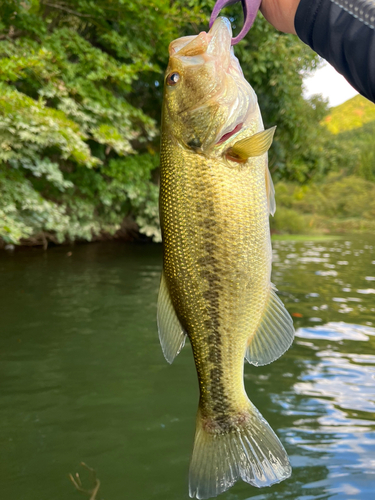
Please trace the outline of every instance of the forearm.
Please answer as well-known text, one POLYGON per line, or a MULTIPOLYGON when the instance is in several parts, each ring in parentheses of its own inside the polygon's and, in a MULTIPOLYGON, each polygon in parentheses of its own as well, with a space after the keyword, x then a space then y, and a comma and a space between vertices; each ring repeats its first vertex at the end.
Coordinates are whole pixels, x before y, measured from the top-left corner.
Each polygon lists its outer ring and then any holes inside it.
POLYGON ((300 0, 263 0, 260 9, 264 17, 277 29, 286 33, 291 33, 296 34, 294 22, 296 13, 300 0))

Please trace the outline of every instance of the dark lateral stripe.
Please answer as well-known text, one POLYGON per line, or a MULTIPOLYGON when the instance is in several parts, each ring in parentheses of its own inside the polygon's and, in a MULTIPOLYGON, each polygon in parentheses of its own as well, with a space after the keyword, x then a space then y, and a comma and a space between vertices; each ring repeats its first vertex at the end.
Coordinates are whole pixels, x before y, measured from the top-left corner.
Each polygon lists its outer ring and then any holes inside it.
POLYGON ((220 293, 223 289, 219 269, 218 260, 215 256, 218 249, 217 234, 214 207, 212 200, 207 200, 206 206, 202 207, 202 202, 199 203, 199 208, 206 213, 210 212, 210 217, 206 217, 198 223, 204 230, 202 235, 204 239, 203 247, 205 254, 199 258, 198 263, 201 266, 200 271, 200 276, 208 283, 208 289, 202 294, 207 304, 207 313, 210 318, 205 320, 205 326, 209 333, 207 337, 207 342, 209 349, 208 361, 212 367, 209 372, 210 384, 210 399, 204 402, 210 407, 206 409, 215 412, 214 420, 224 428, 228 425, 229 414, 231 406, 226 393, 223 381, 223 364, 222 343, 220 333, 220 318, 219 305, 220 293))

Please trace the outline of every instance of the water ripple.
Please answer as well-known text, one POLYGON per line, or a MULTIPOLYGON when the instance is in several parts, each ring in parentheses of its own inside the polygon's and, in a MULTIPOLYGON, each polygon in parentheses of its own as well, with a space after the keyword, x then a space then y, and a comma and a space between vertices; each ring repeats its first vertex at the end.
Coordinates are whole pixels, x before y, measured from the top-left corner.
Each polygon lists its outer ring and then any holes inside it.
POLYGON ((348 324, 344 322, 330 322, 325 325, 307 328, 301 328, 296 331, 296 337, 314 339, 345 340, 343 339, 350 340, 365 341, 369 340, 369 336, 375 336, 375 328, 362 325, 348 324))

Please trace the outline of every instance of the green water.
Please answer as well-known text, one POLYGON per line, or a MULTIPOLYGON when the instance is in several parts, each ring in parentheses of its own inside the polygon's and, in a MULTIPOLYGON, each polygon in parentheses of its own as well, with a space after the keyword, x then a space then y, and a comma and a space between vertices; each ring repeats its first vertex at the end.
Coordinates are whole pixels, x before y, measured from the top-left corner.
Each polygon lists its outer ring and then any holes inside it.
MULTIPOLYGON (((96 500, 187 500, 187 473, 193 439, 198 392, 190 345, 186 346, 171 367, 164 361, 158 342, 155 322, 157 293, 161 268, 161 248, 157 246, 132 246, 117 242, 51 249, 47 251, 31 250, 0 254, 0 498, 8 500, 66 500, 84 498, 68 480, 68 473, 79 471, 90 488, 90 478, 79 465, 82 460, 95 469, 102 483, 96 500)), ((245 366, 245 380, 249 396, 280 437, 292 460, 293 476, 279 485, 259 490, 241 482, 220 497, 224 500, 345 499, 372 500, 375 482, 375 237, 354 236, 328 241, 275 241, 273 276, 281 297, 294 317, 297 333, 293 347, 279 360, 264 368, 245 366)))

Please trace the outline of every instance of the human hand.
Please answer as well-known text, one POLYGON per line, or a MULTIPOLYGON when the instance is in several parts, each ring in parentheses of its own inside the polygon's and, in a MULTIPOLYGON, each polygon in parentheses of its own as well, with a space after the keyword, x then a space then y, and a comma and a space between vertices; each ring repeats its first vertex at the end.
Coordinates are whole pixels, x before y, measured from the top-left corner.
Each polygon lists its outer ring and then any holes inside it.
POLYGON ((295 16, 300 0, 262 0, 260 9, 263 15, 269 23, 273 25, 277 29, 286 33, 291 33, 296 34, 294 23, 295 16))

